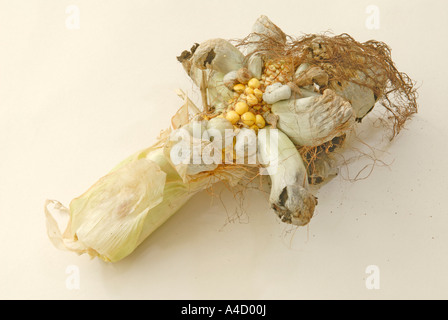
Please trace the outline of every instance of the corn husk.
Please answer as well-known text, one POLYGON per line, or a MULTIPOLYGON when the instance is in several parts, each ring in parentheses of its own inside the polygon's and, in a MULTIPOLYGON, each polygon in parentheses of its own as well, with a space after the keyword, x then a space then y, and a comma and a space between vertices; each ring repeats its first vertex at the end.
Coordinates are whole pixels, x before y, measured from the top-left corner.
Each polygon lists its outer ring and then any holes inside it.
MULTIPOLYGON (((56 201, 48 200, 45 206, 48 235, 56 247, 73 251, 79 254, 87 253, 92 257, 98 257, 105 261, 118 261, 127 256, 153 232, 184 205, 192 196, 218 182, 225 181, 231 185, 235 185, 247 172, 237 167, 226 169, 213 167, 213 174, 209 173, 210 168, 205 169, 200 165, 191 164, 184 166, 177 166, 173 164, 169 155, 172 144, 169 139, 170 130, 166 130, 159 138, 156 144, 131 156, 122 162, 109 173, 101 179, 82 195, 72 200, 68 209, 56 201), (63 233, 59 230, 58 224, 48 207, 52 204, 59 211, 69 215, 69 222, 66 229, 63 233)), ((174 119, 177 128, 187 123, 179 123, 178 119, 187 118, 179 115, 185 113, 186 104, 174 119)))

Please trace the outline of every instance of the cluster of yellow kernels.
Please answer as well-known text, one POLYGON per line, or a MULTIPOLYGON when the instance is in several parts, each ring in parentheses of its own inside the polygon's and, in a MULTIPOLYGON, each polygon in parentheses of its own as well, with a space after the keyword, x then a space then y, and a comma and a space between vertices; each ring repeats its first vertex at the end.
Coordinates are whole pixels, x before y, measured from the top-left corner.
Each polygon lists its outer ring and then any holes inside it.
POLYGON ((235 127, 241 126, 250 128, 256 131, 265 127, 266 123, 262 113, 270 111, 268 105, 263 101, 262 96, 263 96, 262 85, 257 78, 251 78, 246 85, 241 83, 235 85, 233 88, 234 93, 234 97, 230 99, 225 118, 230 121, 235 127))
POLYGON ((292 64, 284 60, 267 60, 264 65, 264 71, 261 80, 265 87, 278 82, 285 84, 292 80, 292 74, 293 68, 292 64))
POLYGON ((291 81, 293 69, 292 64, 284 60, 269 60, 264 63, 261 79, 253 78, 246 83, 238 83, 233 87, 234 97, 228 101, 228 107, 225 114, 225 118, 231 122, 235 128, 245 127, 250 128, 256 131, 265 127, 266 123, 265 117, 270 114, 270 105, 263 101, 263 94, 267 86, 278 82, 285 84, 291 81))

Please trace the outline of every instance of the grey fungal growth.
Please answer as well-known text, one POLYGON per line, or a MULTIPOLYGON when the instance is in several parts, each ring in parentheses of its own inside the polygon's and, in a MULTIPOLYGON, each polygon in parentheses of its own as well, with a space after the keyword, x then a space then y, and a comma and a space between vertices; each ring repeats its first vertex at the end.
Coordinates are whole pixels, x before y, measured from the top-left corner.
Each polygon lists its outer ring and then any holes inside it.
POLYGON ((274 83, 274 84, 267 86, 265 91, 263 95, 263 99, 266 103, 271 104, 273 104, 279 101, 289 99, 291 96, 291 90, 290 86, 281 84, 282 83, 274 83))

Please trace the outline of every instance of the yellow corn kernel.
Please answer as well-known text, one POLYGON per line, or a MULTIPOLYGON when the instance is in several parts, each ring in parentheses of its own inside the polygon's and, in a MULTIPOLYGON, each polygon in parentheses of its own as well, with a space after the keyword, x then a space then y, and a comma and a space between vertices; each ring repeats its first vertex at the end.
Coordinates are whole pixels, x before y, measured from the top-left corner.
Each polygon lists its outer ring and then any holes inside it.
POLYGON ((262 110, 266 112, 270 110, 270 108, 266 105, 265 104, 262 108, 262 110))
POLYGON ((243 93, 245 89, 245 85, 241 84, 236 84, 233 88, 234 91, 238 93, 243 93))
POLYGON ((236 124, 240 119, 240 115, 236 112, 232 110, 233 111, 229 111, 226 115, 226 119, 232 123, 232 124, 236 124))
POLYGON ((253 89, 258 89, 260 87, 260 83, 258 79, 257 78, 253 78, 248 82, 248 86, 252 88, 253 89))
POLYGON ((262 128, 264 128, 266 124, 265 120, 262 116, 258 114, 259 115, 256 115, 255 119, 255 123, 257 127, 261 129, 262 128))
POLYGON ((251 126, 255 123, 256 118, 254 114, 251 112, 245 112, 241 117, 242 122, 246 125, 250 127, 251 126))
POLYGON ((244 93, 247 95, 253 94, 254 93, 254 89, 250 87, 246 87, 244 93))
POLYGON ((243 115, 245 113, 249 110, 249 107, 247 103, 242 101, 240 102, 238 102, 235 106, 235 110, 239 115, 243 115))
POLYGON ((255 131, 256 132, 258 132, 259 128, 257 125, 253 125, 249 128, 255 131))
POLYGON ((259 89, 255 89, 254 88, 253 93, 258 100, 261 101, 262 101, 263 92, 259 89))
POLYGON ((253 106, 257 104, 258 104, 259 101, 258 100, 254 94, 249 94, 247 97, 247 103, 249 106, 253 106))

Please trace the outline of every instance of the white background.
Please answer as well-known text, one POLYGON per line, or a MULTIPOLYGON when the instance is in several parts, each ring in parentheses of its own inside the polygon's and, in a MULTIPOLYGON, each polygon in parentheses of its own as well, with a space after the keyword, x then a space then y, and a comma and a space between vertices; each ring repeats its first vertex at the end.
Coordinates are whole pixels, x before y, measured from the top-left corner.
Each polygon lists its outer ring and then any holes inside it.
POLYGON ((448 255, 447 156, 448 111, 446 92, 448 6, 445 1, 163 1, 2 1, 0 6, 0 298, 7 299, 323 299, 371 299, 448 298, 448 255), (179 87, 193 95, 193 87, 175 57, 194 43, 217 37, 228 39, 242 38, 250 32, 252 24, 263 13, 289 34, 315 33, 331 30, 336 34, 347 32, 360 42, 374 39, 386 42, 399 69, 409 74, 419 85, 419 112, 387 150, 387 166, 377 166, 368 179, 352 183, 338 176, 318 192, 319 204, 309 227, 295 229, 280 223, 269 207, 265 193, 247 191, 243 217, 227 224, 238 207, 228 190, 221 193, 225 205, 205 192, 199 194, 144 242, 132 255, 120 262, 111 264, 55 249, 47 238, 43 206, 47 197, 67 204, 127 156, 152 144, 161 130, 169 126, 170 118, 182 103, 173 91, 179 87), (366 289, 366 268, 374 264, 380 269, 380 290, 366 289), (371 30, 365 27, 367 5, 376 5, 380 10, 380 28, 371 30), (71 30, 66 27, 68 5, 76 5, 80 11, 80 29, 71 30), (71 265, 79 270, 79 290, 66 287, 71 265))

